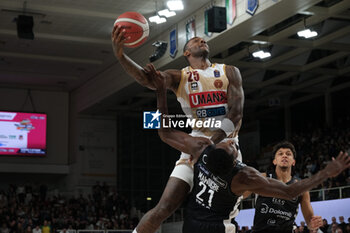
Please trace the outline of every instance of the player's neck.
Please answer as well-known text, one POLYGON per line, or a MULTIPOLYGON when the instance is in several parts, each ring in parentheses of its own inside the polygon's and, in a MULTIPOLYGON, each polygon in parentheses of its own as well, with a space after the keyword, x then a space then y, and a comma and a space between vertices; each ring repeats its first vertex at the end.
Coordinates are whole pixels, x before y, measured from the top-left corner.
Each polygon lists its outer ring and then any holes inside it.
POLYGON ((189 62, 191 67, 193 68, 191 69, 200 69, 204 70, 211 66, 211 63, 208 58, 194 58, 189 62))
POLYGON ((291 168, 286 168, 276 167, 275 172, 278 180, 279 180, 285 183, 289 182, 292 178, 291 173, 291 168))

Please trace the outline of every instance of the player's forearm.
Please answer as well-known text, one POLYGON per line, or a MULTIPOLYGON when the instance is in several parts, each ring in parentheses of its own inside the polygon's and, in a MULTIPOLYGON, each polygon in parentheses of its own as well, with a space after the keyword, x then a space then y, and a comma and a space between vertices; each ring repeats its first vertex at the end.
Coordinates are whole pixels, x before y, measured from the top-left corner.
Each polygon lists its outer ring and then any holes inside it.
POLYGON ((237 127, 240 127, 241 121, 243 117, 243 110, 244 98, 242 95, 234 96, 234 100, 230 100, 233 102, 229 104, 229 111, 226 115, 226 118, 230 119, 232 122, 234 126, 234 128, 230 129, 233 131, 225 132, 221 129, 217 129, 211 139, 215 144, 219 143, 222 140, 227 137, 227 135, 236 130, 237 130, 237 127))
POLYGON ((244 99, 243 90, 241 90, 241 93, 236 93, 238 94, 234 95, 231 101, 229 101, 229 111, 227 114, 227 118, 229 118, 234 124, 237 128, 238 123, 239 124, 243 117, 243 113, 244 99))
POLYGON ((294 198, 311 189, 320 184, 325 180, 328 178, 327 172, 325 170, 321 170, 310 178, 304 179, 298 182, 288 185, 288 193, 289 193, 291 198, 294 198))
POLYGON ((124 54, 120 57, 118 57, 118 59, 124 70, 131 76, 140 84, 143 86, 144 86, 153 90, 155 89, 151 82, 150 83, 149 78, 145 73, 142 67, 135 62, 125 54, 124 54))
MULTIPOLYGON (((167 92, 165 88, 161 88, 156 90, 157 102, 157 107, 162 114, 161 119, 163 122, 163 114, 168 115, 167 98, 166 93, 167 95, 167 92)), ((166 143, 167 143, 166 141, 169 136, 172 129, 170 128, 163 128, 162 121, 161 124, 160 129, 158 129, 158 133, 161 139, 166 143)))

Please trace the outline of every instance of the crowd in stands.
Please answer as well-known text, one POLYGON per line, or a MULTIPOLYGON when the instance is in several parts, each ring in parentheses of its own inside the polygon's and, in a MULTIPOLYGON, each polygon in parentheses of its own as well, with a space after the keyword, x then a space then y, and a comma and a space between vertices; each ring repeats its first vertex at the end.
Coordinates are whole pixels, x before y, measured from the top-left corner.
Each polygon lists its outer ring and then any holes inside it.
POLYGON ((59 230, 68 229, 85 229, 89 230, 108 229, 133 229, 138 222, 138 216, 132 214, 131 207, 128 199, 122 196, 105 184, 101 185, 98 183, 93 186, 92 195, 67 198, 60 195, 49 197, 47 195, 47 188, 44 184, 34 189, 31 185, 21 186, 10 185, 7 191, 0 191, 0 220, 1 224, 0 233, 54 233, 59 230))
MULTIPOLYGON (((332 217, 331 222, 330 224, 326 219, 323 219, 323 226, 318 229, 316 233, 350 233, 350 217, 348 218, 348 222, 346 223, 344 219, 344 216, 339 216, 339 221, 338 223, 336 217, 332 217)), ((294 227, 294 232, 292 233, 313 233, 313 232, 309 230, 305 222, 303 221, 299 223, 301 224, 299 225, 294 227)), ((249 233, 252 231, 246 226, 242 227, 238 227, 237 233, 249 233)))

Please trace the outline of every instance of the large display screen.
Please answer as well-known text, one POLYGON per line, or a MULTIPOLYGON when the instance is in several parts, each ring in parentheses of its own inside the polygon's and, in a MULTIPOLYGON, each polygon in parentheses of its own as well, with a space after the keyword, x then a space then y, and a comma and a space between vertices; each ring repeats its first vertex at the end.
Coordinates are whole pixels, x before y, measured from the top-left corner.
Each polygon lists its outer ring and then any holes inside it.
POLYGON ((0 111, 0 155, 4 155, 37 156, 42 156, 46 155, 46 137, 47 115, 40 113, 7 112, 3 111, 0 111))

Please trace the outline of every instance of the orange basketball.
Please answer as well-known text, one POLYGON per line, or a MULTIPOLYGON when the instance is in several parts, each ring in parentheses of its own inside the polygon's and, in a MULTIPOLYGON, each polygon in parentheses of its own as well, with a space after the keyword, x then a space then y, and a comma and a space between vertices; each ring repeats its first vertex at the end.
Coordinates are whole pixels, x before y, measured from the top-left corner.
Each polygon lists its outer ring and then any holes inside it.
POLYGON ((137 12, 125 12, 118 17, 114 24, 114 25, 118 25, 125 29, 125 33, 124 36, 129 39, 126 40, 124 45, 127 47, 134 48, 139 46, 144 43, 147 39, 149 34, 149 26, 147 21, 145 17, 141 14, 137 12))

